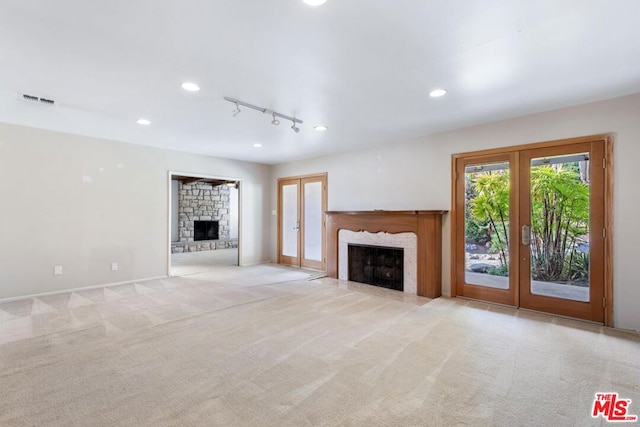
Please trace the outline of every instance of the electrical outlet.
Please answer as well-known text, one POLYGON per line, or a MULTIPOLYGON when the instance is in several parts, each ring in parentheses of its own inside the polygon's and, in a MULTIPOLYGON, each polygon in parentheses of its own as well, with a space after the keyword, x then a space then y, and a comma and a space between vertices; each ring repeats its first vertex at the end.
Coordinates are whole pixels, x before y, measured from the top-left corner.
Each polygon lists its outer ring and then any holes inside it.
POLYGON ((113 271, 117 271, 118 269, 118 263, 114 262, 111 265, 111 270, 113 271))
POLYGON ((54 275, 62 275, 63 273, 63 266, 54 266, 54 275))

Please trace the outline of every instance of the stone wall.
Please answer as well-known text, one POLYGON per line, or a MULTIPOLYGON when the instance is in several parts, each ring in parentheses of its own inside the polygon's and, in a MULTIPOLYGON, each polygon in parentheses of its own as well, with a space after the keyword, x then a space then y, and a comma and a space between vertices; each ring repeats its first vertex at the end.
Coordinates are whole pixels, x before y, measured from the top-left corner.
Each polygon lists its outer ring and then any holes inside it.
POLYGON ((225 185, 214 186, 210 183, 197 182, 188 184, 178 183, 178 232, 179 242, 172 242, 172 253, 200 251, 226 248, 237 247, 237 240, 230 241, 230 204, 229 187, 225 185), (219 221, 219 240, 194 242, 194 224, 195 220, 214 220, 219 221))
POLYGON ((193 252, 214 250, 219 249, 238 248, 238 239, 232 239, 230 240, 204 241, 184 242, 175 242, 171 243, 171 253, 178 253, 193 252))

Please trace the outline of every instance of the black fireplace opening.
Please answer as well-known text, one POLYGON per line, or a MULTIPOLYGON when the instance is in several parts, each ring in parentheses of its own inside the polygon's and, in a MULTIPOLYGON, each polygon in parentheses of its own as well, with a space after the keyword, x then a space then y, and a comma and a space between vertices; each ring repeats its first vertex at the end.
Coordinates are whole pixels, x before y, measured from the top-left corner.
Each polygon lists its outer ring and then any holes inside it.
POLYGON ((195 220, 194 223, 194 241, 209 240, 217 240, 219 237, 219 221, 203 221, 195 220))
POLYGON ((382 287, 400 291, 404 291, 403 279, 404 275, 404 249, 390 247, 353 244, 348 244, 348 280, 382 287))

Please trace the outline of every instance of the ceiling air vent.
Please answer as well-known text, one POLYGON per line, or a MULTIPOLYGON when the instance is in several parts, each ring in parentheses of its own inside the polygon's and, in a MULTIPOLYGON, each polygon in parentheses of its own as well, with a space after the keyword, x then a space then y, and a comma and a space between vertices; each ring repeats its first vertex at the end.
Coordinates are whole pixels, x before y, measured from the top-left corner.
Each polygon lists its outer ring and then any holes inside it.
POLYGON ((25 101, 47 105, 53 106, 57 103, 54 100, 42 97, 35 96, 27 94, 21 94, 21 99, 25 101))

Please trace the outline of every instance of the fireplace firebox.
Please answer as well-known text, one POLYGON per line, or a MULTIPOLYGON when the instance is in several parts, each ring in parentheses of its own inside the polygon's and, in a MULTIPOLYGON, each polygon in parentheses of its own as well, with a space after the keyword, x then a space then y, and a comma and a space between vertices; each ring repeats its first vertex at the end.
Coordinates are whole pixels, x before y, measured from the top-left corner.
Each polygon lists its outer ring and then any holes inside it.
POLYGON ((215 240, 219 239, 219 221, 203 221, 195 220, 194 223, 194 241, 209 240, 215 240))
POLYGON ((368 284, 400 291, 404 291, 404 250, 399 248, 353 244, 348 244, 348 280, 368 284))

